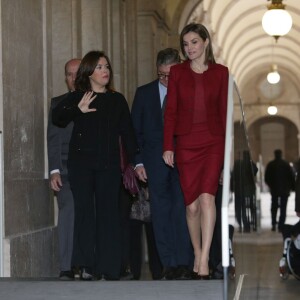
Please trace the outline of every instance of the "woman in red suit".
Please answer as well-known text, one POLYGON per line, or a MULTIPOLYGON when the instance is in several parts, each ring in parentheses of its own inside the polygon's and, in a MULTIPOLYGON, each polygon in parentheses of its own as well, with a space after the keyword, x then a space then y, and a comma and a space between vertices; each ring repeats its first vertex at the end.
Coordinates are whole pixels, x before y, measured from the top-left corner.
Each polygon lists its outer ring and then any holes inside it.
POLYGON ((224 155, 228 81, 228 68, 215 62, 210 35, 204 25, 192 23, 187 25, 182 31, 180 37, 181 50, 186 61, 171 68, 168 87, 168 96, 165 114, 164 137, 164 149, 163 158, 166 164, 172 167, 174 166, 174 153, 180 176, 180 181, 184 194, 188 227, 194 250, 195 257, 193 271, 194 279, 209 279, 209 254, 216 217, 215 200, 218 184, 223 165, 224 155))

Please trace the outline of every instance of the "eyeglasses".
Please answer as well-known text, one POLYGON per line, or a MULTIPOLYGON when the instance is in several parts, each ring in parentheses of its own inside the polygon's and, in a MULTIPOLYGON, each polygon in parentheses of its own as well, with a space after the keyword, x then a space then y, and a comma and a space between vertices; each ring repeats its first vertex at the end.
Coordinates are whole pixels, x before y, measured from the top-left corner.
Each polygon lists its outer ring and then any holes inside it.
POLYGON ((170 75, 168 74, 158 73, 157 75, 160 80, 164 79, 168 79, 170 75))

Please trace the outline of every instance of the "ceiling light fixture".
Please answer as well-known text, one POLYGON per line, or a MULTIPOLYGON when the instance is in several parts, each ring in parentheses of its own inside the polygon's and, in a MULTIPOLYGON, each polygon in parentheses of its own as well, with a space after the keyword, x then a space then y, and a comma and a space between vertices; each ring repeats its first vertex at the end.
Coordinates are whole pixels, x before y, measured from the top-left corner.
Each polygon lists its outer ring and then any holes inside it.
POLYGON ((277 84, 280 80, 280 74, 278 73, 277 66, 276 64, 272 64, 271 71, 268 73, 267 78, 268 82, 271 84, 277 84))
POLYGON ((278 111, 277 107, 273 105, 270 105, 267 110, 268 114, 271 115, 276 115, 278 111))
POLYGON ((271 4, 267 6, 268 10, 264 15, 262 19, 262 26, 265 32, 269 35, 274 37, 276 41, 277 41, 279 37, 287 34, 290 30, 292 26, 292 18, 290 14, 285 10, 285 6, 287 6, 282 3, 282 0, 267 0, 272 2, 271 4))

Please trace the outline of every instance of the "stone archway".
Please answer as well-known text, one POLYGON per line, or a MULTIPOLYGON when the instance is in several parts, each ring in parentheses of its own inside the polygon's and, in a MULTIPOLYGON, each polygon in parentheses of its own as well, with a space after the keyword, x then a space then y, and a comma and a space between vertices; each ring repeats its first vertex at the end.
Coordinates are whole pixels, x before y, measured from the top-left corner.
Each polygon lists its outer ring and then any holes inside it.
POLYGON ((264 117, 259 119, 253 123, 251 125, 248 129, 248 134, 252 155, 253 161, 258 161, 260 155, 262 155, 263 164, 265 165, 274 157, 273 152, 275 148, 280 148, 283 152, 283 157, 287 160, 291 162, 295 162, 299 157, 299 144, 298 137, 299 133, 297 128, 295 124, 286 118, 278 116, 272 117, 264 117))

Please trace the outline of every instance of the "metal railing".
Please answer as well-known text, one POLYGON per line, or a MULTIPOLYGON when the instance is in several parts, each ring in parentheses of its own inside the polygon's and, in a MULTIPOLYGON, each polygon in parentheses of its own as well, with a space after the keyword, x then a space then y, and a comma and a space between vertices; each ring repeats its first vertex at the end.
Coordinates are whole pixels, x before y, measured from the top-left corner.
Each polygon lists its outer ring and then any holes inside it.
MULTIPOLYGON (((252 161, 249 142, 247 133, 243 103, 237 86, 232 76, 229 76, 226 132, 224 162, 223 177, 222 204, 221 212, 222 222, 222 261, 224 276, 223 299, 227 300, 229 294, 228 290, 229 280, 229 269, 232 268, 231 263, 230 243, 229 226, 229 204, 234 202, 235 216, 239 226, 238 230, 243 233, 247 233, 251 231, 257 231, 257 227, 260 223, 258 219, 259 206, 257 208, 257 186, 255 180, 255 175, 257 171, 257 165, 252 161)), ((240 293, 241 285, 237 289, 234 299, 239 299, 238 293, 240 293)), ((229 295, 231 300, 233 295, 229 295)), ((238 264, 243 262, 236 261, 238 264)))

